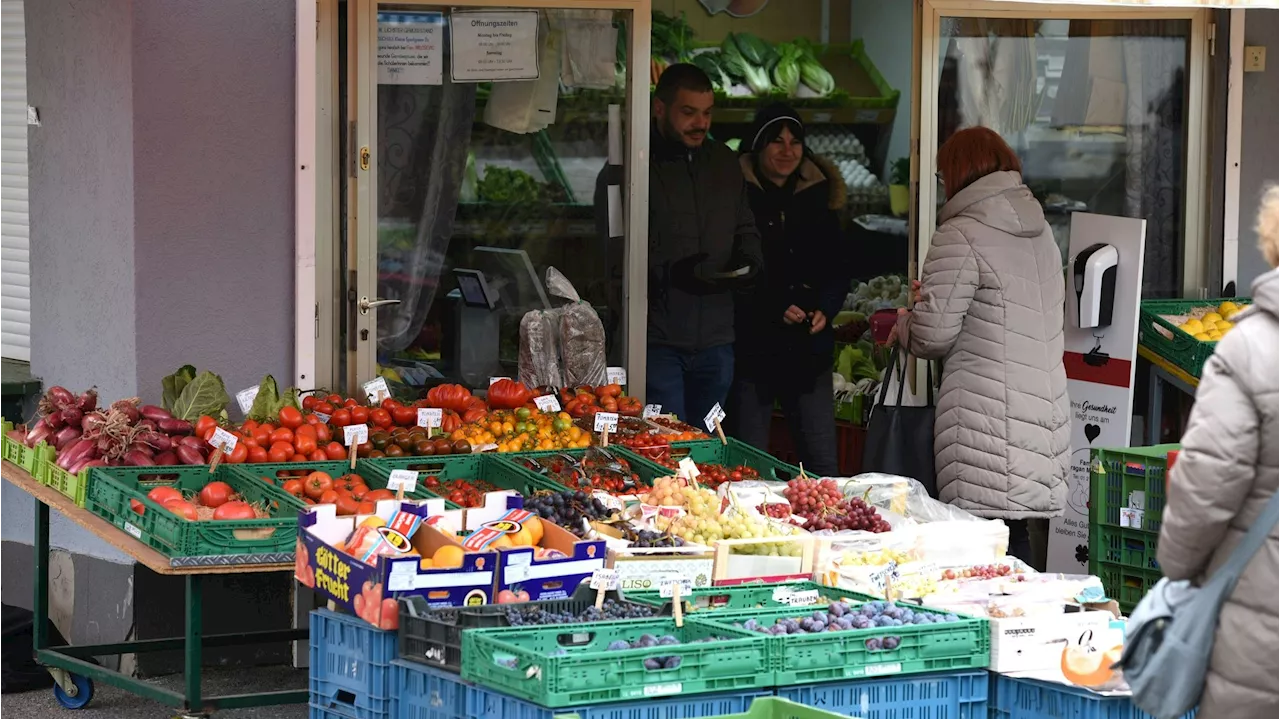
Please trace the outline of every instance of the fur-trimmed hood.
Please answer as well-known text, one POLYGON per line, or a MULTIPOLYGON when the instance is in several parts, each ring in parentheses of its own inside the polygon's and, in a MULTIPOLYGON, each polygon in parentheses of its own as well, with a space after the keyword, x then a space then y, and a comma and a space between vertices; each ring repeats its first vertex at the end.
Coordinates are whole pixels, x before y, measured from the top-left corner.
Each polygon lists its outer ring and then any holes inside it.
MULTIPOLYGON (((798 170, 799 176, 794 192, 799 193, 825 180, 829 183, 827 208, 833 210, 841 210, 847 205, 847 188, 839 169, 830 161, 824 157, 806 152, 798 170)), ((754 154, 746 153, 739 156, 739 162, 745 179, 756 186, 762 188, 761 180, 756 175, 754 154)))

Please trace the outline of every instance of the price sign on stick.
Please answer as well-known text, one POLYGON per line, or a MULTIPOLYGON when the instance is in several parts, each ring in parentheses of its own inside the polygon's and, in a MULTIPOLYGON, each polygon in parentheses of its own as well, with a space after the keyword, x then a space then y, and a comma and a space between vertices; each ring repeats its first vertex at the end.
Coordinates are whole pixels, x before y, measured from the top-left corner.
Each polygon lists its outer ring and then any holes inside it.
POLYGON ((660 596, 664 598, 671 598, 674 618, 678 627, 683 627, 683 605, 682 596, 688 596, 692 591, 692 582, 688 579, 663 578, 660 582, 660 596))
POLYGON ((678 461, 677 475, 683 477, 692 482, 696 480, 696 477, 700 475, 700 471, 697 467, 695 462, 690 457, 685 457, 678 461))
POLYGON ((708 431, 717 434, 721 440, 723 445, 728 443, 722 428, 722 422, 725 418, 726 414, 719 403, 716 403, 703 420, 708 431))
POLYGON ((344 442, 348 447, 349 468, 354 469, 356 463, 358 446, 368 441, 368 426, 364 424, 358 425, 348 425, 343 428, 344 438, 344 442))
POLYGON ((627 384, 627 373, 624 367, 606 367, 606 380, 608 384, 614 384, 623 385, 627 384))
POLYGON ((368 382, 365 382, 362 386, 364 393, 368 397, 372 404, 378 405, 384 400, 390 398, 391 394, 386 379, 382 377, 378 377, 368 382))
POLYGON ((424 427, 429 429, 442 427, 443 417, 443 410, 439 408, 419 408, 417 411, 417 426, 424 427))
POLYGON ((418 473, 413 470, 392 470, 389 475, 387 488, 391 490, 396 490, 398 500, 403 500, 406 492, 415 492, 418 473))
POLYGON ((209 472, 214 473, 219 465, 224 455, 230 455, 236 447, 238 442, 238 438, 223 428, 217 427, 208 442, 211 446, 218 450, 214 452, 211 458, 209 472))
POLYGON ((595 414, 594 425, 595 431, 601 433, 602 442, 602 446, 608 447, 608 436, 610 432, 617 432, 619 417, 617 413, 607 412, 599 412, 595 414))
POLYGON ((236 399, 242 413, 247 416, 251 410, 254 402, 259 391, 259 384, 237 392, 236 399))
POLYGON ((617 589, 620 584, 620 572, 616 569, 612 569, 603 568, 594 570, 591 577, 589 586, 597 591, 595 606, 598 610, 602 608, 605 597, 606 591, 617 589))
POLYGON ((646 404, 643 410, 642 417, 645 419, 651 419, 657 417, 661 414, 662 404, 646 404))
POLYGON ((561 411, 561 406, 556 396, 552 395, 545 395, 534 398, 535 406, 541 411, 545 413, 556 413, 561 411))

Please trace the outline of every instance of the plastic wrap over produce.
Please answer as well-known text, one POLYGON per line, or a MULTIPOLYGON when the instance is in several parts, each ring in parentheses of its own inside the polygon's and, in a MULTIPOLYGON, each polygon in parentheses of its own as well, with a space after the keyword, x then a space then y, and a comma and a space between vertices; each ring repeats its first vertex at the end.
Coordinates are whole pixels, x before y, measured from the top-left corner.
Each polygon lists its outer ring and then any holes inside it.
POLYGON ((569 300, 570 304, 559 308, 559 341, 564 373, 564 386, 590 385, 595 386, 605 384, 607 362, 605 336, 603 325, 594 309, 582 300, 567 278, 553 267, 547 269, 546 284, 550 294, 569 300))
POLYGON ((565 386, 558 345, 558 311, 531 310, 523 316, 520 326, 519 364, 519 380, 528 387, 561 387, 565 386))

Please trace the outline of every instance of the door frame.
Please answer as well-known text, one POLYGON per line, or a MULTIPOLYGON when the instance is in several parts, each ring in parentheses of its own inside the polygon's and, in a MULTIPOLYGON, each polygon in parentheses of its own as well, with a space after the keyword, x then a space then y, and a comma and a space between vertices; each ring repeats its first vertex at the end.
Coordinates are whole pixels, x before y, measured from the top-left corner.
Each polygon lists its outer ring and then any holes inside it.
MULTIPOLYGON (((339 296, 342 244, 357 263, 376 263, 376 212, 368 209, 374 201, 367 178, 374 178, 378 165, 376 134, 376 0, 349 0, 348 57, 351 105, 349 117, 356 122, 353 148, 370 148, 370 170, 357 170, 347 192, 352 218, 342 218, 339 173, 348 171, 340 152, 338 60, 338 0, 297 0, 297 162, 295 322, 295 382, 302 387, 324 386, 350 390, 371 378, 376 352, 371 341, 358 362, 349 362, 346 376, 339 376, 339 329, 348 302, 339 296)), ((647 327, 647 242, 634 239, 648 237, 648 132, 630 132, 626 138, 624 219, 626 224, 625 272, 623 280, 625 361, 632 393, 643 397, 647 327)), ((426 0, 403 0, 396 5, 537 9, 588 8, 631 11, 625 107, 627 127, 648 127, 651 115, 647 84, 650 49, 651 0, 452 0, 448 3, 426 0)), ((356 296, 375 296, 376 276, 358 272, 356 296)), ((376 337, 376 324, 371 315, 361 319, 352 331, 368 330, 376 337)))
POLYGON ((1207 284, 1207 217, 1209 119, 1208 84, 1211 11, 1204 7, 1146 7, 1112 4, 1054 4, 997 0, 921 0, 917 39, 920 61, 913 83, 917 100, 918 132, 913 138, 912 180, 916 202, 916 266, 921 265, 929 247, 936 220, 936 182, 921 182, 919 178, 932 178, 937 169, 937 73, 940 45, 941 17, 1000 17, 1034 19, 1170 19, 1189 20, 1191 24, 1190 45, 1187 73, 1187 116, 1184 205, 1185 236, 1183 242, 1182 295, 1195 298, 1207 284))

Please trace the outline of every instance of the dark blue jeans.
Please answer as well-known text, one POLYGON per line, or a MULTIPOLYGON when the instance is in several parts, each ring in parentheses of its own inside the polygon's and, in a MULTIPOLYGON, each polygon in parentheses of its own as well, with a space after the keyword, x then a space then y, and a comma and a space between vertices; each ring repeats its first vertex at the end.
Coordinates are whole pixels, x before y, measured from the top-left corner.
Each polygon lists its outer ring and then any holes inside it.
POLYGON ((733 376, 734 357, 732 344, 719 345, 697 352, 650 344, 647 351, 646 403, 661 404, 663 413, 673 413, 691 425, 704 430, 704 418, 715 404, 725 405, 733 376))

